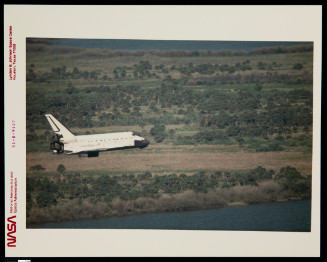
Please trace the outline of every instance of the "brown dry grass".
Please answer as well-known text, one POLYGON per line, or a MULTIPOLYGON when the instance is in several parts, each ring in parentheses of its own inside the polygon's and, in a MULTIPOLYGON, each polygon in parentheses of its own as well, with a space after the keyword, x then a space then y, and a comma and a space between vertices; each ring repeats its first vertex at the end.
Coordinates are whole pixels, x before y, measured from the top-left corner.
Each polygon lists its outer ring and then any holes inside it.
POLYGON ((33 153, 27 154, 27 173, 32 165, 41 165, 46 168, 45 172, 56 172, 58 165, 62 164, 66 167, 66 171, 83 171, 102 170, 122 172, 143 171, 149 171, 153 173, 166 171, 168 172, 191 171, 204 169, 207 170, 231 170, 252 169, 260 166, 277 171, 281 168, 288 165, 294 167, 304 174, 311 174, 311 155, 300 152, 257 152, 253 153, 240 151, 236 152, 220 152, 212 147, 209 151, 196 152, 202 148, 193 151, 191 147, 177 146, 179 147, 169 146, 161 148, 148 148, 143 151, 136 149, 123 151, 107 152, 101 152, 99 156, 95 158, 79 157, 76 155, 55 155, 51 153, 33 153))

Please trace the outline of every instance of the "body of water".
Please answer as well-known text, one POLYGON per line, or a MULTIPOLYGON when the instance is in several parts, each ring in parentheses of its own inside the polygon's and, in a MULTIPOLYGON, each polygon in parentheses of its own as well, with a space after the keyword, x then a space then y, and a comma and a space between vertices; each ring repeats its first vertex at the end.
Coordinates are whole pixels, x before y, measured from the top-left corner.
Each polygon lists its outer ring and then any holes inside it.
POLYGON ((67 228, 90 229, 159 229, 182 230, 227 230, 250 231, 276 231, 299 232, 310 232, 311 228, 311 200, 301 200, 295 201, 281 202, 266 204, 221 208, 217 209, 157 214, 140 215, 92 220, 77 221, 71 222, 44 224, 33 228, 67 228))
POLYGON ((181 50, 198 51, 202 50, 213 51, 229 50, 238 51, 249 51, 265 47, 291 46, 294 45, 303 45, 312 44, 312 42, 297 42, 263 41, 197 41, 175 40, 140 40, 118 39, 72 39, 66 38, 64 39, 57 39, 53 40, 55 45, 86 48, 97 48, 113 50, 181 50))

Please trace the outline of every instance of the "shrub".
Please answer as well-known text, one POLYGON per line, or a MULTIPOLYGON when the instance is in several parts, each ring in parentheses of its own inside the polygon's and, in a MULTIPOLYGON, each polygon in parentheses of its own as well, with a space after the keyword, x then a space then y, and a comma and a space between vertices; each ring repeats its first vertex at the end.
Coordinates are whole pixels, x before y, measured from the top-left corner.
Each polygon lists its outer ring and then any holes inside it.
POLYGON ((55 195, 53 193, 45 192, 42 191, 37 195, 36 200, 38 204, 39 207, 48 207, 52 205, 55 205, 57 202, 55 195))
POLYGON ((293 65, 293 69, 297 70, 301 70, 303 67, 303 65, 299 63, 297 63, 293 65))
POLYGON ((32 166, 30 169, 30 171, 36 172, 40 172, 45 170, 45 168, 41 165, 34 165, 36 166, 32 166))
POLYGON ((284 167, 282 167, 277 175, 277 178, 287 178, 285 179, 289 182, 293 182, 303 178, 303 177, 300 172, 296 170, 296 168, 288 166, 284 167))

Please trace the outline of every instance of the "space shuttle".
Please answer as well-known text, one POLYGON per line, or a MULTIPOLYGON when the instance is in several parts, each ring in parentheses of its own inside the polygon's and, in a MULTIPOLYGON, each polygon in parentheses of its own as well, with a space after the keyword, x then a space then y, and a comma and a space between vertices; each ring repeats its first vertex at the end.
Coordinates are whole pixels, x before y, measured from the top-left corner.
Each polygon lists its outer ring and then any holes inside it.
POLYGON ((149 145, 149 141, 142 137, 136 135, 132 132, 123 132, 111 133, 88 135, 75 135, 67 128, 61 123, 51 114, 46 114, 45 116, 56 135, 52 137, 50 145, 50 149, 57 154, 77 154, 81 156, 95 157, 99 156, 99 152, 104 151, 116 150, 134 148, 144 148, 149 145))

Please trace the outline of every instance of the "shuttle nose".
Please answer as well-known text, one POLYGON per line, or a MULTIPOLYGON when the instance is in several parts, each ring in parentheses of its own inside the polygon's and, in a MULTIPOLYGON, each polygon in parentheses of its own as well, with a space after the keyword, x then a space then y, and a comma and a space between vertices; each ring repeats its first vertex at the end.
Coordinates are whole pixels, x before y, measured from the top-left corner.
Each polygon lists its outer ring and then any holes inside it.
POLYGON ((146 147, 151 143, 149 141, 145 139, 143 142, 144 142, 144 147, 146 147))
POLYGON ((144 148, 148 146, 150 142, 149 141, 145 139, 146 140, 141 141, 140 140, 141 144, 140 148, 144 148))
POLYGON ((150 142, 147 140, 145 139, 141 141, 137 140, 135 142, 135 146, 139 148, 144 148, 148 146, 150 142))

